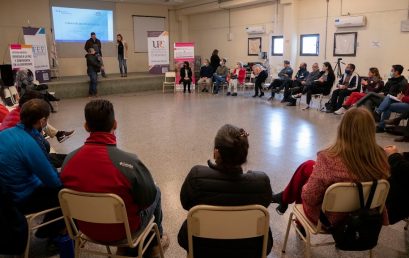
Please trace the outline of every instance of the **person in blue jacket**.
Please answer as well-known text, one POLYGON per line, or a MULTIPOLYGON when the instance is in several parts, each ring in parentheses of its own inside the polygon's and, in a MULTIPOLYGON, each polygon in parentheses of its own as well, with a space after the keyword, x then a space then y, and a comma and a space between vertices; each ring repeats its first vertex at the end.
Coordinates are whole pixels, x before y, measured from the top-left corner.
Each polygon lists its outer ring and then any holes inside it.
MULTIPOLYGON (((41 133, 42 128, 46 126, 50 112, 50 108, 44 100, 38 99, 32 99, 24 104, 21 109, 20 116, 21 122, 14 127, 4 130, 0 132, 0 184, 2 184, 5 190, 10 196, 12 201, 17 209, 23 214, 28 214, 59 206, 58 193, 62 185, 58 173, 48 159, 47 147, 46 141, 41 133)), ((48 231, 44 228, 43 232, 48 231)), ((46 221, 51 218, 45 218, 46 221)), ((49 235, 42 237, 49 237, 49 235)))

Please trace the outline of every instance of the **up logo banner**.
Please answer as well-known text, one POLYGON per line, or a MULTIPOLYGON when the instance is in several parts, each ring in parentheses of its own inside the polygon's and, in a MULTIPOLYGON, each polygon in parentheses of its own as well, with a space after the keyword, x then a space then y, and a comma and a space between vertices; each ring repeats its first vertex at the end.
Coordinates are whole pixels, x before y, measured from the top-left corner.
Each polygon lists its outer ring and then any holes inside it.
POLYGON ((158 74, 167 72, 169 69, 169 35, 167 31, 148 31, 148 52, 149 72, 152 73, 158 74))

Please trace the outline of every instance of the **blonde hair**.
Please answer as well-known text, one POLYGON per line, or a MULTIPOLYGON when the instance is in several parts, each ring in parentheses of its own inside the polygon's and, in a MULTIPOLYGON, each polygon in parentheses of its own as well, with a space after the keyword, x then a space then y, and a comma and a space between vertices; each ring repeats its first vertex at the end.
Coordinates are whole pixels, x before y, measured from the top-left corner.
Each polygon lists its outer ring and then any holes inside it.
POLYGON ((363 108, 352 108, 346 112, 338 128, 337 137, 336 142, 325 150, 331 157, 340 156, 352 177, 362 182, 378 179, 386 179, 389 175, 389 166, 385 152, 376 142, 375 135, 375 122, 371 114, 367 109, 362 107, 363 108))

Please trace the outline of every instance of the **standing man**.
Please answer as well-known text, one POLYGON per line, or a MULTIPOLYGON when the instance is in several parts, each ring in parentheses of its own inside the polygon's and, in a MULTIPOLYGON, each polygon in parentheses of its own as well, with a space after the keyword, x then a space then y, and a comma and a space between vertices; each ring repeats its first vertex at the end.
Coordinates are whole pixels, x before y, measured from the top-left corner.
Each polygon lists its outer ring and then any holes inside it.
POLYGON ((89 90, 89 97, 95 97, 97 94, 97 74, 100 70, 101 68, 101 64, 99 61, 95 51, 92 47, 88 49, 89 53, 85 56, 87 63, 87 73, 90 79, 89 90))
POLYGON ((97 38, 95 32, 91 32, 91 38, 86 41, 84 48, 87 53, 89 53, 89 49, 92 48, 94 49, 97 57, 101 65, 101 67, 100 68, 102 77, 106 78, 107 77, 105 73, 103 61, 102 56, 102 48, 100 40, 97 38))

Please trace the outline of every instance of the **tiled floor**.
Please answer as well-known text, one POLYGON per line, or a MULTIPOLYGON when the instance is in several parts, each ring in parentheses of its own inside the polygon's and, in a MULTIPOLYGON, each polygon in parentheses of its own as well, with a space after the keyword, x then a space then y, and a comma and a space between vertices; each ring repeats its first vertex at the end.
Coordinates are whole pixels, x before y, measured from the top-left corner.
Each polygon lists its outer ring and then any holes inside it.
MULTIPOLYGON (((205 164, 212 155, 213 139, 219 127, 227 122, 244 128, 250 133, 250 148, 248 162, 244 169, 264 171, 270 176, 273 192, 282 190, 299 164, 308 159, 315 159, 316 152, 330 143, 334 138, 340 117, 332 114, 326 114, 313 109, 302 111, 300 107, 287 107, 279 103, 278 95, 273 103, 258 98, 254 99, 250 97, 250 93, 236 97, 214 96, 207 94, 164 94, 157 92, 110 96, 106 97, 114 103, 118 125, 117 135, 120 148, 137 154, 150 170, 161 189, 163 194, 164 227, 171 239, 171 245, 165 256, 175 258, 186 257, 186 253, 177 243, 177 232, 186 215, 180 204, 179 197, 180 189, 184 179, 191 167, 197 164, 205 164)), ((59 106, 59 112, 51 116, 50 123, 61 129, 75 129, 76 133, 72 138, 61 144, 52 139, 52 144, 58 152, 67 153, 81 146, 87 136, 83 126, 84 122, 83 111, 84 105, 88 102, 88 98, 62 100, 59 106)), ((383 228, 379 242, 374 252, 375 257, 409 257, 409 234, 403 230, 403 222, 392 226, 383 228)), ((271 226, 274 238, 274 247, 269 257, 282 257, 281 250, 289 212, 281 216, 274 211, 276 205, 272 204, 269 208, 271 216, 271 226)), ((367 257, 367 253, 336 252, 334 247, 320 247, 313 250, 313 257, 367 257)), ((291 231, 286 257, 303 257, 304 244, 291 231)), ((379 144, 383 146, 393 144, 392 136, 385 134, 377 135, 379 144)), ((409 144, 397 144, 402 151, 409 151, 409 144)), ((34 256, 42 257, 40 249, 39 254, 34 256)))

